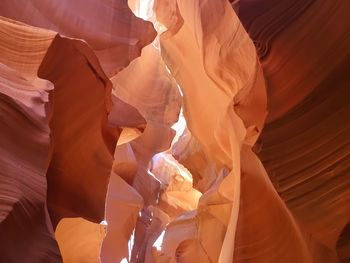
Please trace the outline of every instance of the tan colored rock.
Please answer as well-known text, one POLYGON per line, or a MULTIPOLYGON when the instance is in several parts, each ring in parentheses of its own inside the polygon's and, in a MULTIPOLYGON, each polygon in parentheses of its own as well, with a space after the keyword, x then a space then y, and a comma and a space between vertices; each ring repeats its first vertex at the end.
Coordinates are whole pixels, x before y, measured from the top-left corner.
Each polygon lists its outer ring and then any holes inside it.
POLYGON ((316 263, 349 262, 350 189, 349 185, 349 80, 350 50, 348 2, 335 0, 191 0, 135 0, 17 1, 5 0, 0 4, 0 45, 0 262, 141 262, 250 262, 255 263, 294 262, 316 263))
POLYGON ((186 129, 177 142, 173 145, 172 150, 172 154, 176 160, 189 170, 193 179, 193 187, 203 193, 208 190, 215 181, 217 177, 217 173, 216 166, 215 162, 209 158, 196 138, 192 135, 188 129, 186 129))
POLYGON ((105 236, 105 226, 99 224, 93 223, 81 218, 63 218, 59 223, 56 229, 55 234, 62 256, 63 262, 68 263, 84 263, 82 262, 91 263, 99 263, 100 254, 101 246, 103 240, 105 236))
MULTIPOLYGON (((243 122, 233 110, 235 95, 240 94, 240 100, 257 86, 264 84, 258 79, 259 67, 253 45, 250 41, 228 3, 224 1, 208 1, 200 5, 198 0, 191 3, 183 1, 177 1, 177 13, 172 14, 180 17, 172 21, 184 21, 180 28, 177 23, 165 20, 171 16, 159 16, 164 18, 163 24, 167 25, 168 29, 161 37, 162 55, 183 91, 184 95, 184 114, 190 131, 202 144, 206 153, 217 162, 217 167, 225 166, 230 170, 222 172, 217 181, 199 201, 198 213, 189 224, 194 230, 193 235, 183 238, 180 243, 188 239, 198 239, 203 250, 212 262, 220 261, 225 262, 232 260, 236 224, 240 194, 240 147, 244 141, 251 144, 257 133, 253 127, 261 126, 263 119, 258 118, 250 125, 247 133, 243 122), (196 101, 190 101, 191 97, 196 97, 196 101), (208 102, 215 107, 207 107, 208 102), (227 24, 231 24, 229 31, 227 24), (192 19, 198 17, 197 21, 192 19)), ((174 259, 177 246, 174 246, 167 256, 174 259)), ((158 10, 163 10, 161 1, 157 1, 158 10)), ((264 102, 259 108, 264 111, 264 102)), ((188 244, 196 245, 195 241, 188 244)), ((171 233, 167 239, 171 240, 171 233)), ((181 251, 186 254, 182 246, 181 251)))
MULTIPOLYGON (((114 86, 113 93, 124 101, 137 109, 145 119, 147 124, 141 135, 124 146, 130 156, 127 167, 120 165, 118 169, 123 169, 122 174, 129 173, 129 176, 121 176, 127 179, 142 197, 145 205, 141 212, 135 229, 134 244, 131 260, 141 262, 150 258, 148 254, 154 242, 163 229, 165 221, 153 216, 153 209, 157 210, 158 198, 161 187, 161 183, 149 170, 149 165, 153 156, 158 153, 166 150, 170 148, 175 132, 171 127, 178 119, 181 105, 181 97, 176 83, 167 70, 158 50, 153 44, 143 49, 141 56, 135 60, 126 68, 111 79, 114 86), (134 171, 134 160, 137 164, 137 172, 134 171)), ((116 152, 116 159, 123 159, 117 156, 118 146, 116 152)))
POLYGON ((129 259, 131 250, 129 240, 134 229, 138 216, 143 204, 142 197, 129 185, 120 177, 116 174, 112 173, 109 185, 106 203, 106 208, 107 234, 102 244, 101 257, 101 262, 108 263, 119 262, 123 259, 129 259))
POLYGON ((158 204, 158 208, 165 212, 171 219, 173 219, 188 211, 195 210, 198 205, 198 201, 201 195, 201 193, 193 188, 192 176, 186 169, 179 164, 177 162, 170 154, 160 153, 153 157, 150 170, 161 183, 161 189, 158 204))

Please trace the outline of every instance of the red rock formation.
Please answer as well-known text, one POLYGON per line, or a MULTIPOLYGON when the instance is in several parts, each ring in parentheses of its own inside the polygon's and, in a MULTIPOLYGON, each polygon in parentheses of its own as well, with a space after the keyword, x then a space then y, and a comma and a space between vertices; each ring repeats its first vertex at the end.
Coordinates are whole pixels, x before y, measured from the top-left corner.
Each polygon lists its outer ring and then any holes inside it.
POLYGON ((47 81, 38 82, 35 86, 25 79, 23 79, 19 73, 3 64, 0 64, 0 123, 1 137, 0 174, 0 246, 1 262, 26 262, 28 257, 37 262, 43 261, 60 262, 60 256, 50 220, 46 209, 46 171, 49 164, 49 158, 50 142, 48 122, 48 113, 45 109, 48 101, 48 90, 53 88, 47 81))
POLYGON ((98 61, 85 43, 78 41, 65 39, 57 36, 52 43, 38 71, 38 76, 49 80, 56 86, 51 95, 53 106, 53 111, 50 122, 53 144, 53 154, 47 174, 48 182, 48 206, 54 225, 63 217, 75 217, 80 216, 98 223, 104 219, 104 206, 110 172, 112 167, 112 155, 118 135, 119 134, 107 128, 107 115, 112 105, 110 96, 111 92, 111 84, 99 66, 98 61), (84 201, 84 206, 80 205, 84 201))
POLYGON ((153 1, 127 0, 46 1, 40 0, 2 0, 0 6, 0 47, 0 262, 147 262, 308 262, 324 263, 349 261, 350 184, 349 169, 349 93, 350 37, 349 2, 339 0, 280 0, 157 0, 153 1))
POLYGON ((51 111, 48 106, 48 92, 53 89, 53 85, 47 81, 38 79, 33 73, 33 69, 38 68, 39 64, 54 36, 52 32, 33 28, 1 17, 0 24, 0 126, 1 133, 0 140, 0 236, 0 246, 1 262, 25 262, 29 258, 37 262, 43 261, 60 262, 61 259, 50 219, 47 212, 46 201, 47 184, 46 179, 46 173, 50 160, 50 139, 49 118, 51 111))
MULTIPOLYGON (((348 88, 350 83, 347 74, 350 62, 350 41, 348 34, 350 27, 348 12, 350 5, 345 1, 240 1, 234 5, 241 20, 257 47, 267 84, 269 111, 268 123, 265 128, 260 139, 261 149, 259 155, 276 189, 302 227, 305 235, 310 236, 330 255, 336 256, 335 247, 341 232, 350 219, 348 151, 349 131, 348 125, 349 107, 346 99, 350 94, 348 88)), ((331 262, 327 257, 316 255, 315 262, 331 262)))
MULTIPOLYGON (((8 229, 1 231, 1 247, 5 252, 4 258, 12 262, 21 261, 29 257, 34 260, 55 262, 60 260, 56 242, 53 237, 52 220, 54 228, 62 217, 82 217, 98 223, 104 219, 105 201, 115 144, 119 134, 119 127, 107 127, 108 114, 112 108, 111 93, 112 85, 99 64, 98 59, 88 45, 82 41, 64 38, 51 31, 36 28, 2 18, 1 31, 4 38, 1 44, 1 62, 17 70, 19 74, 4 66, 3 92, 8 101, 16 99, 26 113, 29 119, 27 126, 32 122, 46 132, 46 143, 40 133, 33 130, 30 138, 34 141, 24 146, 23 155, 17 162, 27 162, 26 167, 32 161, 25 161, 32 158, 34 167, 25 169, 40 169, 40 173, 32 175, 30 171, 26 179, 21 179, 10 169, 3 172, 12 179, 3 178, 2 184, 13 184, 18 181, 18 190, 12 190, 18 197, 13 197, 6 191, 7 199, 1 200, 1 212, 5 211, 2 226, 8 229), (49 102, 43 90, 43 85, 37 77, 37 70, 40 77, 51 80, 56 87, 50 92, 49 102), (15 247, 8 249, 10 242, 5 245, 5 240, 23 242, 30 242, 30 247, 23 244, 23 254, 19 255, 12 251, 15 247), (17 225, 28 221, 21 234, 16 233, 17 225), (27 193, 31 187, 42 195, 37 197, 27 193), (16 91, 18 87, 29 90, 22 95, 16 91), (48 196, 46 201, 46 173, 48 180, 48 196), (24 201, 23 208, 12 209, 24 201), (46 211, 47 200, 51 221, 46 211), (29 152, 34 156, 38 150, 36 158, 30 157, 29 152), (21 180, 27 180, 22 188, 21 180), (37 149, 32 147, 39 141, 37 149), (50 112, 43 111, 50 106, 50 112), (51 129, 45 128, 49 122, 51 129), (49 140, 50 130, 52 141, 49 140), (18 198, 18 203, 12 198, 18 198), (31 243, 31 238, 37 239, 31 243), (40 116, 40 123, 38 118, 35 114, 40 116), (47 150, 44 152, 45 142, 47 150)), ((139 53, 142 46, 152 39, 153 29, 143 32, 146 40, 131 45, 138 50, 125 56, 124 66, 139 53)), ((144 125, 144 121, 135 108, 116 98, 118 108, 123 104, 123 112, 137 118, 140 125, 144 125)), ((1 145, 2 149, 12 155, 18 150, 14 140, 14 135, 9 139, 4 135, 1 142, 9 140, 8 146, 1 145)), ((1 2, 1 13, 12 12, 11 3, 1 2)), ((133 16, 129 9, 125 9, 141 27, 150 28, 150 25, 133 16)), ((111 125, 135 125, 118 119, 115 124, 112 117, 111 125)), ((16 111, 16 101, 3 111, 16 111)), ((8 156, 4 156, 4 163, 15 162, 8 156)), ((124 28, 122 32, 128 33, 129 29, 124 28)), ((15 123, 10 119, 12 127, 15 123)), ((21 20, 29 16, 23 16, 21 20)), ((89 238, 88 232, 85 238, 89 238)))
POLYGON ((39 0, 18 0, 14 1, 10 0, 5 0, 0 2, 0 15, 8 17, 34 26, 53 30, 65 36, 85 40, 92 48, 95 52, 105 72, 109 76, 114 75, 127 65, 134 59, 140 55, 142 47, 152 42, 155 36, 155 32, 151 23, 143 21, 135 16, 128 7, 127 1, 121 0, 114 1, 104 0, 79 0, 73 2, 69 0, 57 0, 51 1, 39 0))

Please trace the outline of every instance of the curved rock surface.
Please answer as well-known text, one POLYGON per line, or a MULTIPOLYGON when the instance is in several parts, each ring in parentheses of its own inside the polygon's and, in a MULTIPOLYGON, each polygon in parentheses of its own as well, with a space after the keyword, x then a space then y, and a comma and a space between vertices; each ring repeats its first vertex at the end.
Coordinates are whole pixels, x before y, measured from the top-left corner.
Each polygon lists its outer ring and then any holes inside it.
POLYGON ((104 206, 109 176, 112 168, 112 155, 118 134, 107 127, 107 115, 111 107, 111 84, 99 66, 98 61, 86 44, 80 41, 70 40, 56 36, 39 68, 38 76, 51 81, 56 86, 51 95, 53 110, 50 123, 53 145, 52 159, 47 173, 48 183, 48 205, 54 224, 63 217, 73 217, 80 216, 95 222, 101 222, 104 217, 104 206), (83 199, 85 206, 80 206, 83 199), (84 95, 84 100, 79 99, 84 95), (80 189, 79 193, 75 189, 80 189))
POLYGON ((72 263, 80 262, 93 263, 99 262, 100 253, 102 241, 105 236, 105 227, 99 224, 93 223, 81 218, 63 218, 59 223, 56 229, 55 234, 62 256, 63 262, 72 263))
POLYGON ((109 76, 114 75, 127 65, 134 59, 140 55, 142 47, 153 41, 156 33, 151 23, 143 21, 135 16, 128 7, 127 1, 121 0, 114 1, 106 0, 101 1, 97 0, 80 0, 76 1, 64 0, 47 1, 43 0, 18 0, 14 1, 10 0, 5 0, 0 2, 0 15, 4 16, 38 27, 49 29, 68 37, 76 38, 85 40, 92 48, 95 52, 105 72, 109 76))
MULTIPOLYGON (((54 236, 53 229, 62 217, 82 217, 98 223, 104 219, 106 193, 112 166, 115 144, 119 136, 120 130, 116 125, 107 127, 108 114, 113 106, 111 98, 112 85, 100 65, 98 59, 88 45, 82 41, 65 38, 52 31, 37 28, 8 19, 4 17, 1 21, 1 61, 12 68, 2 65, 3 78, 1 82, 5 105, 1 113, 4 119, 4 129, 1 138, 1 146, 5 153, 3 161, 7 168, 3 171, 4 198, 1 198, 1 210, 3 225, 1 246, 6 262, 24 262, 28 260, 44 262, 60 262, 61 258, 54 236), (8 139, 4 132, 14 125, 15 114, 21 113, 24 117, 23 121, 19 119, 17 124, 22 125, 28 134, 29 141, 25 143, 17 161, 12 156, 21 149, 20 142, 14 140, 15 133, 8 139), (22 178, 12 168, 15 161, 22 167, 19 172, 29 170, 22 178), (15 242, 23 248, 21 254, 15 253, 15 242), (54 84, 38 79, 37 75, 50 81, 54 84), (15 113, 6 117, 6 111, 15 113), (33 128, 25 128, 32 123, 33 128), (50 90, 50 96, 45 90, 50 90), (31 243, 26 247, 25 242, 31 243), (34 130, 38 126, 39 131, 34 130)), ((135 108, 123 102, 127 107, 124 112, 140 116, 135 108)), ((95 257, 92 262, 99 261, 95 257)), ((87 233, 85 238, 92 236, 87 233)), ((144 119, 140 117, 142 124, 144 119)), ((19 133, 17 137, 23 137, 19 133)))
POLYGON ((349 104, 350 33, 349 2, 340 0, 190 0, 88 0, 84 1, 2 0, 0 4, 0 263, 35 262, 101 263, 128 262, 248 262, 257 263, 286 262, 325 263, 348 262, 350 247, 349 104))
POLYGON ((49 93, 54 87, 50 82, 36 78, 32 74, 32 67, 37 68, 44 54, 45 50, 52 40, 53 33, 39 29, 33 32, 34 28, 30 28, 1 17, 0 22, 0 110, 1 150, 0 163, 0 243, 1 262, 26 262, 29 258, 37 262, 49 261, 54 262, 61 262, 61 258, 46 205, 46 193, 47 189, 46 174, 50 159, 50 138, 49 119, 50 111, 48 107, 49 93), (36 37, 28 38, 27 45, 22 44, 23 39, 32 36, 36 37), (35 51, 34 56, 29 56, 35 51))
MULTIPOLYGON (((260 138, 259 155, 276 189, 304 230, 307 236, 311 236, 332 255, 336 254, 335 247, 342 230, 349 221, 350 214, 349 154, 349 107, 346 98, 350 95, 347 72, 350 64, 350 40, 348 36, 350 25, 347 11, 350 7, 349 2, 339 1, 241 1, 233 4, 241 20, 257 47, 267 84, 269 111, 268 122, 260 138)), ((325 259, 315 258, 316 262, 321 261, 332 262, 325 259)))

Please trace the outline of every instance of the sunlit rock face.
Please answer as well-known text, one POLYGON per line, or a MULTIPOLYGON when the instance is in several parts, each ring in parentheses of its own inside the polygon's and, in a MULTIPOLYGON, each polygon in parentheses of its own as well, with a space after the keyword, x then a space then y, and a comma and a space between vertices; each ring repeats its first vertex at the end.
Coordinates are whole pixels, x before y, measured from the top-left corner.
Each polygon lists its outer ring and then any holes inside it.
POLYGON ((350 261, 350 124, 349 90, 350 84, 350 33, 349 1, 336 0, 243 0, 239 1, 217 0, 59 0, 2 0, 0 4, 0 263, 63 262, 73 263, 158 262, 256 262, 325 263, 350 261))

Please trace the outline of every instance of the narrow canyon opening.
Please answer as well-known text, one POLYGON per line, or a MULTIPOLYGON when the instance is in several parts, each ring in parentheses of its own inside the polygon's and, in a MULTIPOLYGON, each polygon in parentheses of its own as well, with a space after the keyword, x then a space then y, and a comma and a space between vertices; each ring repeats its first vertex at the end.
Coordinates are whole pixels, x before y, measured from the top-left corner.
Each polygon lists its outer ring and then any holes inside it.
POLYGON ((67 263, 163 263, 167 262, 274 263, 344 263, 350 261, 349 223, 350 219, 350 109, 349 105, 350 25, 349 15, 350 1, 333 0, 92 0, 1 0, 0 7, 0 263, 62 262, 67 263))

